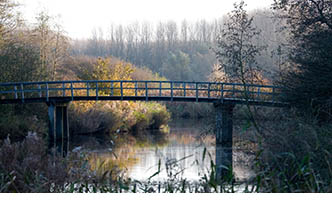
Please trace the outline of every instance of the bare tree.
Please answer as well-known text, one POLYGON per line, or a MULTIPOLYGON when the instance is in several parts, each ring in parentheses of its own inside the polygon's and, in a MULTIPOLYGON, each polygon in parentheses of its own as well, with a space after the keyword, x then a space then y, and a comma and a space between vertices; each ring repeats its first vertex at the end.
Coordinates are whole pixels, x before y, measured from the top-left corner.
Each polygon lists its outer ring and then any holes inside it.
POLYGON ((234 6, 234 10, 228 14, 228 17, 224 24, 224 27, 218 40, 218 48, 216 52, 217 57, 220 64, 220 70, 226 73, 231 81, 238 81, 244 84, 252 83, 258 80, 256 73, 258 68, 256 64, 256 56, 265 48, 262 46, 253 45, 253 39, 261 33, 252 25, 253 17, 249 17, 244 7, 246 6, 243 0, 239 4, 235 3, 234 6))
POLYGON ((6 36, 10 33, 15 30, 18 25, 20 21, 18 16, 15 10, 18 5, 11 0, 0 0, 0 47, 2 42, 10 39, 6 36))
POLYGON ((34 39, 35 43, 38 45, 39 51, 39 59, 40 63, 38 72, 41 77, 45 79, 50 79, 54 80, 58 77, 57 74, 58 67, 60 62, 64 59, 67 54, 68 44, 68 39, 65 35, 61 25, 55 22, 53 18, 44 12, 41 12, 36 16, 37 22, 33 31, 34 39))

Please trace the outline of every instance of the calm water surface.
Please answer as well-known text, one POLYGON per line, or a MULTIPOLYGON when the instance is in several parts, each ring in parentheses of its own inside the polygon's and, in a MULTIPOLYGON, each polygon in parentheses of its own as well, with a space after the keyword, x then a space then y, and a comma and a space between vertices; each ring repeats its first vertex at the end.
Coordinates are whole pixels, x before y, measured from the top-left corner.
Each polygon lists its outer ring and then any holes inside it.
MULTIPOLYGON (((215 162, 215 137, 213 134, 206 132, 208 126, 204 120, 177 120, 170 123, 168 131, 163 132, 159 131, 148 132, 144 134, 134 136, 127 134, 118 135, 114 140, 99 139, 95 137, 79 137, 74 139, 73 147, 80 146, 91 153, 90 165, 95 169, 99 170, 101 173, 110 168, 116 168, 121 170, 128 177, 139 180, 146 180, 158 171, 158 166, 161 172, 151 180, 162 180, 168 178, 181 177, 190 180, 199 180, 204 174, 209 172, 211 165, 211 161, 215 162), (206 149, 205 157, 203 158, 204 149, 206 149)), ((240 179, 244 179, 250 177, 253 173, 250 167, 250 163, 251 157, 243 151, 234 151, 233 159, 235 175, 240 179)))

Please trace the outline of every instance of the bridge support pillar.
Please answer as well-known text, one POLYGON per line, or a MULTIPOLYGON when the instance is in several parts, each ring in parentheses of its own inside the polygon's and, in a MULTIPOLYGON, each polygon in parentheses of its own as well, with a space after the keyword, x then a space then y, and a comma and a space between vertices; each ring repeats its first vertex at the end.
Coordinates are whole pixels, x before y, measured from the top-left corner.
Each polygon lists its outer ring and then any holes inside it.
POLYGON ((69 132, 68 115, 68 111, 67 109, 68 105, 67 101, 66 103, 53 102, 49 102, 47 103, 48 107, 49 127, 49 152, 53 152, 56 151, 60 156, 61 154, 64 158, 66 156, 68 152, 69 142, 69 132))
POLYGON ((232 172, 233 164, 232 154, 233 126, 233 112, 234 104, 215 104, 216 112, 216 176, 217 180, 226 175, 230 172, 232 172))

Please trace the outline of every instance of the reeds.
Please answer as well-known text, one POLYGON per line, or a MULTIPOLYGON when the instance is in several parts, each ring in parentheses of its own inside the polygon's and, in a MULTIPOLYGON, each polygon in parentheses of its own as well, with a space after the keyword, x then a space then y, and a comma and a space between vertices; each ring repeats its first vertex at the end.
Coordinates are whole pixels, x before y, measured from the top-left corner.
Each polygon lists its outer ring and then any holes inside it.
POLYGON ((220 176, 212 154, 205 148, 201 159, 195 163, 203 163, 206 159, 211 164, 201 174, 199 180, 195 181, 184 178, 182 173, 185 168, 177 165, 187 157, 177 160, 167 160, 162 167, 161 161, 157 164, 155 173, 144 181, 140 181, 128 178, 119 163, 99 161, 97 167, 91 167, 88 156, 82 152, 75 153, 71 152, 67 158, 59 158, 46 153, 46 143, 34 133, 30 133, 23 142, 13 143, 8 138, 0 143, 0 192, 82 192, 151 193, 196 193, 245 192, 249 193, 258 192, 332 192, 332 160, 331 154, 332 146, 332 125, 319 125, 315 121, 298 119, 287 115, 278 123, 270 123, 268 132, 261 138, 256 139, 254 165, 255 174, 252 178, 240 181, 236 179, 233 169, 230 167, 220 176), (165 170, 168 176, 163 180, 155 180, 157 176, 165 170))

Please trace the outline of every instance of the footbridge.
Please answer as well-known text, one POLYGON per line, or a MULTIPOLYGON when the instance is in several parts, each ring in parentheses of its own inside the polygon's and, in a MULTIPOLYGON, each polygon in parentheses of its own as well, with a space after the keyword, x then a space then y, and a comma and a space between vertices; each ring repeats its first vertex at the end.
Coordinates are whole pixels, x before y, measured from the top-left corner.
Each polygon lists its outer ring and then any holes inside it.
POLYGON ((278 107, 283 107, 288 105, 280 101, 281 88, 270 85, 262 85, 231 83, 213 82, 195 82, 173 81, 52 81, 48 82, 36 82, 0 83, 0 104, 37 103, 45 103, 48 105, 49 127, 49 149, 56 149, 62 155, 67 155, 68 150, 69 132, 68 115, 67 108, 69 103, 73 101, 156 101, 213 103, 216 110, 216 164, 221 164, 225 167, 232 166, 232 162, 233 110, 235 105, 239 104, 278 107))

